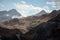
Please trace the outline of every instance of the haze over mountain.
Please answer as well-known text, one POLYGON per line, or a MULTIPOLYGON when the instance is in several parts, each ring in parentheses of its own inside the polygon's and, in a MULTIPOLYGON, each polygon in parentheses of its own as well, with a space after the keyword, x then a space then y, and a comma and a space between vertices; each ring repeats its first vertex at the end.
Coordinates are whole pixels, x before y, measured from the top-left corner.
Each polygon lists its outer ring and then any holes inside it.
POLYGON ((12 9, 8 11, 0 11, 0 22, 6 21, 11 19, 15 17, 20 17, 22 15, 14 9, 12 9))
POLYGON ((34 16, 40 16, 44 14, 46 14, 48 13, 44 10, 41 11, 34 16))
MULTIPOLYGON (((14 18, 22 18, 22 16, 19 12, 18 13, 16 9, 12 9, 8 11, 0 11, 0 22, 6 21, 10 20, 14 18)), ((40 11, 40 12, 36 14, 31 16, 30 19, 32 18, 33 20, 33 16, 40 16, 44 14, 45 15, 47 15, 47 11, 46 13, 45 10, 44 10, 40 11)), ((28 17, 29 17, 29 16, 28 15, 28 17)))

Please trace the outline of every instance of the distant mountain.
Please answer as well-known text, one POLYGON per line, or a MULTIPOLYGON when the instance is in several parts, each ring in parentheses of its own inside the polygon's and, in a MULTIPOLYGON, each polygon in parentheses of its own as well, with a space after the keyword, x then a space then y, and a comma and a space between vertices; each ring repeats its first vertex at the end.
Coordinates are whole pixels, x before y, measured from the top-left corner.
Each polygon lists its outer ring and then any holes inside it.
POLYGON ((18 17, 22 15, 14 9, 7 11, 0 11, 0 22, 6 21, 12 19, 13 16, 17 16, 18 17))
POLYGON ((20 16, 22 15, 18 12, 16 11, 18 10, 13 9, 9 11, 8 11, 10 16, 20 16))
POLYGON ((46 14, 48 13, 44 10, 42 10, 42 11, 36 14, 35 16, 40 16, 44 14, 46 14))

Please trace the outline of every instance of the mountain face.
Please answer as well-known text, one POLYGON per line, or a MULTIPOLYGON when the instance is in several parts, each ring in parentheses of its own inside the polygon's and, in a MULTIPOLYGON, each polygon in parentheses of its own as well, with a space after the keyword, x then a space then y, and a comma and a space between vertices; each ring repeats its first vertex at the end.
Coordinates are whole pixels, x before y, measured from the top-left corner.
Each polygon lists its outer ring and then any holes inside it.
POLYGON ((0 40, 20 40, 21 39, 20 37, 19 39, 21 33, 20 32, 18 29, 10 29, 4 28, 0 26, 0 40), (19 36, 17 36, 18 34, 19 36))
POLYGON ((0 25, 6 28, 11 29, 15 29, 16 28, 21 30, 23 34, 24 33, 25 33, 29 31, 29 29, 34 28, 38 25, 44 22, 46 22, 57 16, 59 14, 58 11, 55 11, 51 12, 51 13, 46 15, 44 14, 40 16, 31 16, 19 19, 13 19, 9 21, 6 21, 1 24, 0 25))
POLYGON ((35 16, 40 16, 44 14, 47 14, 47 12, 43 10, 42 11, 36 14, 35 16))
POLYGON ((26 38, 28 40, 60 40, 60 11, 53 11, 50 15, 49 13, 50 17, 53 13, 54 14, 53 18, 49 20, 46 22, 44 22, 36 26, 36 28, 34 28, 25 34, 24 34, 23 38, 26 38), (56 14, 56 15, 55 16, 55 14, 56 14))
POLYGON ((3 40, 4 38, 4 40, 8 39, 7 40, 60 40, 60 10, 57 11, 55 10, 50 13, 51 14, 45 15, 47 16, 42 19, 39 18, 44 17, 42 16, 36 17, 35 15, 35 17, 32 21, 32 18, 30 19, 27 18, 31 18, 30 17, 19 19, 13 19, 9 21, 4 22, 0 24, 0 36, 3 36, 1 37, 0 38, 3 40), (24 31, 25 33, 23 33, 24 31), (35 20, 35 18, 36 18, 36 19, 35 20), (19 30, 16 30, 17 29, 19 30), (22 33, 22 31, 23 31, 23 32, 22 33), (27 31, 28 32, 26 32, 26 31, 27 31), (20 34, 20 32, 21 32, 21 33, 20 34), (7 35, 7 33, 8 33, 8 34, 7 35), (15 38, 16 38, 17 39, 15 39, 15 38))
POLYGON ((15 9, 11 9, 13 10, 8 11, 10 16, 21 16, 20 12, 19 14, 15 9))
POLYGON ((0 22, 6 21, 12 19, 13 16, 21 16, 21 14, 20 14, 14 9, 13 9, 9 11, 0 11, 0 22))

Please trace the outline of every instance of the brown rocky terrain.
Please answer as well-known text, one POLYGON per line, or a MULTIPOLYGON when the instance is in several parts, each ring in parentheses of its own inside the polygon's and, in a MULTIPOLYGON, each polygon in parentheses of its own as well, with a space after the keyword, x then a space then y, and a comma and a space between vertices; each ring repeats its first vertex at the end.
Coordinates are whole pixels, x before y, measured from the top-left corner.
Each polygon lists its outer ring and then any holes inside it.
POLYGON ((58 15, 57 11, 55 10, 49 14, 44 14, 41 16, 31 16, 19 19, 16 18, 9 21, 6 21, 0 24, 2 26, 9 29, 15 29, 15 28, 19 29, 24 33, 28 32, 31 27, 33 28, 40 24, 44 22, 46 22, 51 19, 55 17, 57 15, 58 15))
MULTIPOLYGON (((32 30, 31 30, 22 36, 28 40, 60 40, 60 11, 58 11, 57 15, 53 18, 46 22, 44 22, 40 24, 37 26, 35 27, 37 28, 32 28, 32 30)), ((55 11, 55 13, 56 13, 56 12, 55 11)))
POLYGON ((53 11, 49 14, 48 13, 45 17, 45 14, 41 16, 32 16, 24 18, 18 19, 12 19, 12 20, 1 23, 0 24, 0 35, 4 36, 1 38, 4 40, 4 39, 8 40, 60 40, 60 10, 57 11, 55 10, 53 11), (18 37, 18 35, 19 35, 19 36, 18 37), (17 39, 15 39, 15 38, 16 38, 17 39))

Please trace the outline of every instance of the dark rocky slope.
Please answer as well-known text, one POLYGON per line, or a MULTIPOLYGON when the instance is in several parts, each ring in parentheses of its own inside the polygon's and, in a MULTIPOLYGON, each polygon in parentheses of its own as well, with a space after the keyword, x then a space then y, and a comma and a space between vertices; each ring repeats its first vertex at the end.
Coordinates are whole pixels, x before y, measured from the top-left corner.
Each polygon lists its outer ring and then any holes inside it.
POLYGON ((0 40, 20 40, 21 39, 20 36, 21 32, 17 29, 9 29, 1 27, 0 28, 0 40), (18 37, 18 35, 19 35, 19 36, 18 37))
POLYGON ((60 40, 60 11, 59 11, 55 14, 58 14, 56 16, 47 22, 45 22, 39 25, 35 28, 33 29, 32 27, 32 30, 31 30, 27 33, 24 35, 22 36, 24 37, 28 40, 60 40))
MULTIPOLYGON (((11 29, 1 28, 0 26, 0 35, 3 37, 0 37, 0 39, 5 40, 60 40, 60 10, 58 11, 54 11, 47 16, 51 18, 51 19, 45 22, 41 23, 34 28, 31 27, 30 29, 31 30, 26 33, 25 34, 21 33, 21 31, 17 29, 11 29)), ((14 22, 17 21, 16 19, 14 22)))

